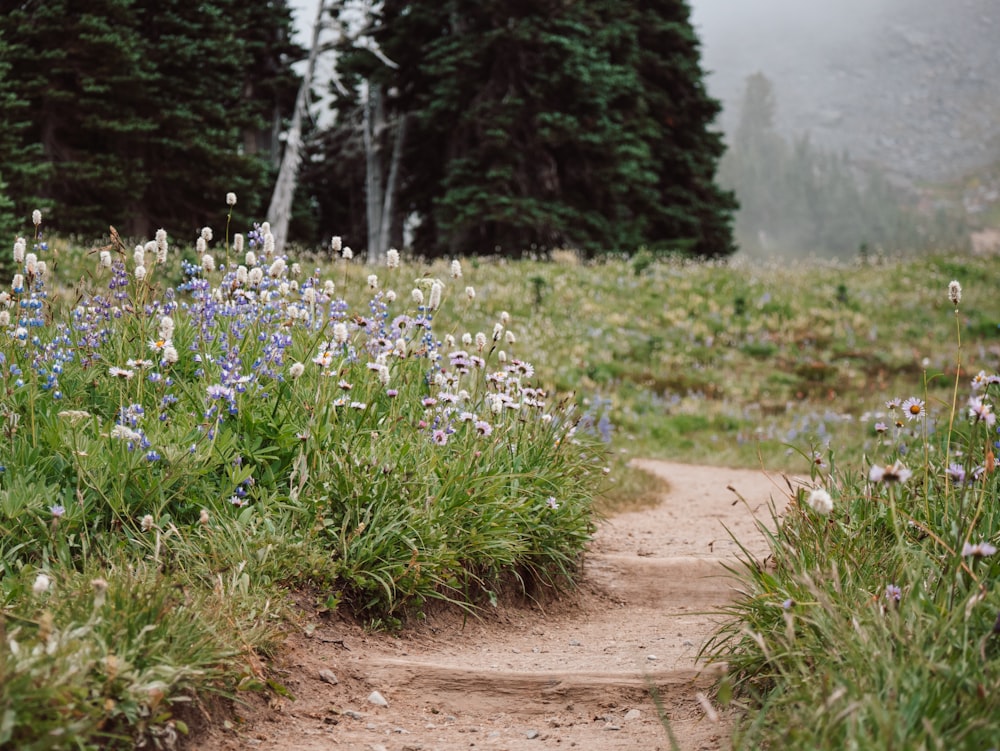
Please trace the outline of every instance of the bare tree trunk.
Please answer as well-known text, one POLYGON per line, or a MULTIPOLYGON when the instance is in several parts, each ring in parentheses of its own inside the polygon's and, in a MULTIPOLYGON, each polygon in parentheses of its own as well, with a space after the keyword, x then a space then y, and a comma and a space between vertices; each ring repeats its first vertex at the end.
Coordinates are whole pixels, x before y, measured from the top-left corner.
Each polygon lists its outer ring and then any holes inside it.
POLYGON ((381 213, 380 238, 380 261, 392 243, 391 232, 395 209, 395 197, 397 190, 399 167, 401 160, 408 115, 404 113, 400 118, 395 136, 381 213))
POLYGON ((267 216, 275 242, 275 253, 280 254, 287 239, 288 230, 302 156, 302 134, 303 120, 306 115, 309 93, 320 48, 319 39, 323 24, 323 18, 326 8, 326 0, 320 0, 313 28, 312 43, 309 54, 307 66, 297 96, 292 119, 287 135, 278 175, 267 212, 267 216))
POLYGON ((363 113, 363 136, 366 159, 366 211, 368 240, 367 247, 367 262, 373 264, 381 262, 387 249, 384 245, 382 233, 384 200, 385 196, 383 188, 382 141, 381 136, 385 129, 385 116, 382 104, 382 93, 379 85, 372 86, 367 80, 363 85, 364 108, 363 113))

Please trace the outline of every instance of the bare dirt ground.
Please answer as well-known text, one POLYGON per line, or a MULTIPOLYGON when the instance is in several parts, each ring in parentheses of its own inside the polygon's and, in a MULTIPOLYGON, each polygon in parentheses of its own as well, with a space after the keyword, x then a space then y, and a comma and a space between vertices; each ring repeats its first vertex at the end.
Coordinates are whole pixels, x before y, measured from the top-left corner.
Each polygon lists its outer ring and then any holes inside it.
POLYGON ((755 552, 764 552, 753 514, 768 520, 767 499, 782 507, 790 491, 784 477, 762 472, 639 460, 639 466, 666 479, 671 486, 658 507, 619 515, 603 522, 587 557, 579 590, 544 604, 505 605, 468 620, 453 612, 434 614, 394 635, 367 632, 344 618, 306 618, 273 666, 295 700, 249 696, 234 720, 218 723, 189 740, 190 748, 218 751, 253 748, 304 751, 344 748, 366 751, 421 751, 565 749, 650 751, 673 748, 653 696, 657 697, 680 749, 694 751, 727 750, 730 735, 726 717, 710 700, 713 677, 695 658, 718 622, 717 609, 731 598, 733 585, 722 564, 735 561, 739 550, 726 530, 755 552), (371 703, 377 691, 387 706, 371 703))

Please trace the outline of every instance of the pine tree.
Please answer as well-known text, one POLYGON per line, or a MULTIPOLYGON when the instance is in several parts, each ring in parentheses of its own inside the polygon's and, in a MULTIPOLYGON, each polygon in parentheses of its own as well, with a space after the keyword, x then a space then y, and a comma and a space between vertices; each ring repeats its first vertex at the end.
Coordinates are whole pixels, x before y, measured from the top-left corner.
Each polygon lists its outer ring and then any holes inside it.
POLYGON ((14 196, 40 196, 52 206, 49 227, 85 235, 104 234, 110 222, 128 234, 147 236, 161 225, 184 235, 223 213, 225 193, 233 191, 240 195, 239 209, 260 212, 271 169, 269 154, 273 118, 288 106, 280 83, 295 79, 291 74, 290 15, 284 2, 221 0, 194 4, 180 0, 101 0, 82 4, 67 0, 50 0, 45 3, 24 3, 1 20, 13 91, 25 105, 27 125, 18 136, 10 154, 16 170, 8 177, 14 196), (32 148, 46 173, 34 183, 22 169, 32 148), (260 132, 268 133, 265 149, 258 148, 260 132))
POLYGON ((592 252, 640 246, 681 247, 702 255, 727 255, 733 248, 728 232, 733 199, 713 185, 714 166, 722 147, 719 136, 706 131, 719 106, 703 92, 696 42, 683 1, 648 3, 476 0, 423 3, 386 0, 373 30, 382 50, 400 66, 395 70, 379 69, 361 53, 345 66, 355 75, 381 87, 390 117, 408 119, 400 200, 403 211, 419 215, 416 243, 421 253, 512 253, 570 245, 592 252))

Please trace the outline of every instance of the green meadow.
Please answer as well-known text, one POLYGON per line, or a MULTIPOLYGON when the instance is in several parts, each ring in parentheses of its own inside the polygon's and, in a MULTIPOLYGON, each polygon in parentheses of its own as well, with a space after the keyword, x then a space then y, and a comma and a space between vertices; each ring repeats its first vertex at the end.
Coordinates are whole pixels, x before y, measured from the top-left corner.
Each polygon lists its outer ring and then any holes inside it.
POLYGON ((997 654, 991 634, 999 606, 991 547, 999 538, 991 407, 998 353, 997 259, 945 254, 841 264, 813 261, 700 263, 638 254, 589 263, 566 251, 545 260, 460 259, 427 263, 403 255, 378 268, 339 252, 273 254, 264 228, 88 247, 44 235, 39 225, 16 252, 19 272, 0 296, 0 427, 0 748, 110 748, 187 732, 199 701, 249 691, 284 691, 265 668, 292 613, 289 593, 307 596, 321 609, 344 609, 374 628, 402 628, 433 600, 476 611, 518 587, 569 589, 597 517, 655 499, 656 484, 627 465, 636 456, 787 470, 813 478, 772 539, 773 555, 740 569, 745 591, 705 656, 730 665, 718 697, 743 709, 737 740, 750 749, 793 739, 800 748, 938 748, 950 738, 976 748, 997 732, 997 654), (952 279, 964 288, 959 305, 948 297, 952 279))

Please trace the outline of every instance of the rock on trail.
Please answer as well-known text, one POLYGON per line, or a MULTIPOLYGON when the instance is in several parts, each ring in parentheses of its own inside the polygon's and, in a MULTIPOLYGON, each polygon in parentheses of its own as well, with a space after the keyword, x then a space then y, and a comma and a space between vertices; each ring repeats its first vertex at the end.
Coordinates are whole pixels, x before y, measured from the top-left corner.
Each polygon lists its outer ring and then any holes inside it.
POLYGON ((712 613, 731 598, 733 585, 722 564, 734 562, 739 551, 726 529, 757 554, 765 550, 752 513, 769 521, 768 499, 782 507, 790 491, 783 477, 762 472, 639 460, 637 465, 666 479, 671 486, 658 507, 619 515, 602 523, 588 554, 579 590, 550 603, 500 607, 474 619, 453 612, 435 613, 397 635, 371 634, 342 618, 316 619, 290 638, 274 667, 295 700, 249 696, 229 729, 216 724, 189 740, 189 747, 210 751, 256 748, 304 751, 338 748, 407 751, 558 749, 649 750, 672 748, 660 718, 661 707, 682 750, 692 751, 728 749, 729 732, 724 713, 710 702, 712 679, 695 660, 700 648, 714 630, 718 619, 712 613), (335 683, 321 676, 322 671, 337 674, 335 683))

